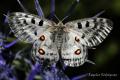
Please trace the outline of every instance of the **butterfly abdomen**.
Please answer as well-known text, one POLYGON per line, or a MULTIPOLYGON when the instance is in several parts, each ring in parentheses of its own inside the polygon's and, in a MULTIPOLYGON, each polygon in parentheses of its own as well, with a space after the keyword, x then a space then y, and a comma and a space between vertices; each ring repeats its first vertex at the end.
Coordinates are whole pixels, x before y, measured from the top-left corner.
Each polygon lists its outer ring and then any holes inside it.
POLYGON ((60 31, 55 35, 55 42, 56 44, 58 49, 62 49, 61 48, 63 41, 63 37, 62 39, 63 35, 63 33, 64 32, 60 31))

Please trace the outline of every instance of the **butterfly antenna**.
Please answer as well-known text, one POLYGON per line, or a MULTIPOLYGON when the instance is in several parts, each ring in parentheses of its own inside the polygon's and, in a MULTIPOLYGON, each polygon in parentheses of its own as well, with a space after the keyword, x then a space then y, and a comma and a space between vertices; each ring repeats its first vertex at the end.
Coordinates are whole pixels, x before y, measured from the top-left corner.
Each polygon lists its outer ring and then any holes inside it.
POLYGON ((95 63, 93 61, 87 59, 84 61, 92 64, 95 65, 95 63))
POLYGON ((65 16, 61 21, 62 22, 70 16, 68 15, 69 16, 65 16))
POLYGON ((54 13, 54 16, 57 20, 58 22, 62 22, 67 18, 70 16, 65 16, 61 21, 54 13))
POLYGON ((56 15, 55 13, 54 16, 58 21, 59 23, 60 20, 56 15))
POLYGON ((103 14, 105 11, 104 9, 103 11, 102 11, 98 13, 94 16, 91 18, 96 18, 103 14))

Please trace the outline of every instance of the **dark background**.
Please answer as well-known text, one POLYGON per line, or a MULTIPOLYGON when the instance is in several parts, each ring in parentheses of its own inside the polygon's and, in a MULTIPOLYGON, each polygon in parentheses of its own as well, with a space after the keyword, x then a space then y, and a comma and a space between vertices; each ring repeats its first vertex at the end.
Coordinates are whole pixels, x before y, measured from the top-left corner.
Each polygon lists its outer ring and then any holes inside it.
MULTIPOLYGON (((88 50, 88 58, 96 63, 96 65, 91 65, 93 64, 86 63, 82 66, 77 68, 70 68, 68 67, 65 71, 65 72, 69 77, 73 77, 74 75, 78 75, 88 73, 111 73, 118 74, 119 77, 119 72, 120 64, 119 59, 120 61, 120 54, 119 50, 120 44, 120 7, 120 0, 80 0, 80 2, 77 6, 75 10, 71 16, 67 19, 69 21, 83 18, 92 17, 98 13, 104 10, 105 10, 105 14, 104 12, 100 17, 102 17, 107 18, 112 20, 114 24, 113 29, 107 38, 98 46, 97 46, 95 50, 88 50)), ((4 18, 3 14, 7 14, 8 11, 13 12, 21 12, 22 10, 18 3, 17 4, 17 0, 1 0, 0 3, 0 29, 4 32, 7 30, 5 29, 9 26, 4 25, 4 18)), ((61 19, 63 19, 65 13, 68 9, 74 0, 56 0, 56 10, 55 12, 57 16, 61 19)), ((34 1, 32 0, 21 0, 21 1, 25 7, 29 10, 30 13, 38 15, 37 14, 37 13, 34 6, 34 1)), ((45 16, 48 16, 50 11, 50 0, 39 0, 40 2, 40 4, 44 12, 45 16)), ((13 48, 19 49, 23 46, 19 46, 21 44, 17 44, 18 46, 13 46, 13 48)), ((112 78, 114 78, 113 76, 112 78)))

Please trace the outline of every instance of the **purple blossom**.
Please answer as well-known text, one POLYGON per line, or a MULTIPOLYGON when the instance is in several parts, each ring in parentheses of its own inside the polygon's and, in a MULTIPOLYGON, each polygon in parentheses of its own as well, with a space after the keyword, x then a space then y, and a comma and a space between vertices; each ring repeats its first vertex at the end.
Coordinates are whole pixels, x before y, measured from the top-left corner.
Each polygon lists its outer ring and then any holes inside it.
POLYGON ((16 78, 12 72, 13 72, 12 67, 8 66, 10 65, 4 64, 0 64, 0 80, 16 80, 16 78))
MULTIPOLYGON (((19 40, 17 39, 13 41, 12 42, 7 44, 3 42, 6 40, 4 40, 5 36, 4 35, 0 35, 1 36, 0 41, 0 46, 3 48, 9 48, 16 44, 19 40)), ((7 38, 7 37, 6 36, 6 38, 7 38)))
MULTIPOLYGON (((0 80, 16 80, 16 79, 13 73, 12 72, 12 67, 8 64, 6 64, 6 59, 3 58, 3 54, 5 54, 3 52, 5 48, 4 49, 5 42, 4 44, 4 39, 3 39, 4 37, 1 32, 0 35, 1 36, 2 36, 0 39, 0 80)), ((11 52, 8 54, 7 54, 8 56, 11 52)))
POLYGON ((44 17, 44 14, 42 10, 38 0, 34 0, 35 6, 36 9, 38 14, 40 17, 44 17))
POLYGON ((20 40, 17 39, 12 42, 8 44, 4 45, 4 48, 9 48, 14 45, 20 40))
POLYGON ((28 76, 27 80, 33 80, 35 76, 39 71, 40 73, 41 67, 39 63, 37 63, 32 67, 31 71, 28 76))
POLYGON ((55 14, 55 0, 51 0, 50 13, 51 16, 54 16, 55 14))

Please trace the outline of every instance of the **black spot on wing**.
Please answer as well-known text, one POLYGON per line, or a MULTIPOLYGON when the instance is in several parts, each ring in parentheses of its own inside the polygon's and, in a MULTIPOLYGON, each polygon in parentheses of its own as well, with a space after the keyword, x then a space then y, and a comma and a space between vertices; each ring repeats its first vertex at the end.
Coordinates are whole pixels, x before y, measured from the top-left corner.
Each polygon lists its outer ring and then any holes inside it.
POLYGON ((77 24, 79 29, 83 28, 82 27, 82 25, 79 21, 77 24))
POLYGON ((100 23, 96 22, 94 23, 94 27, 91 29, 96 30, 99 24, 100 23))
POLYGON ((28 24, 25 19, 23 22, 23 24, 28 25, 28 24))
POLYGON ((35 19, 33 17, 31 20, 31 23, 35 24, 35 19))
POLYGON ((96 17, 95 19, 94 17, 93 21, 94 25, 92 29, 95 30, 96 30, 99 24, 101 24, 101 22, 98 22, 96 17))
POLYGON ((84 26, 89 27, 89 23, 90 24, 87 20, 86 23, 86 25, 84 26))
POLYGON ((85 38, 85 34, 83 34, 81 38, 85 38))
POLYGON ((28 18, 28 15, 25 15, 26 18, 28 18))
POLYGON ((39 23, 39 26, 43 26, 43 21, 42 19, 39 23))
MULTIPOLYGON (((16 23, 19 24, 21 23, 19 19, 18 21, 16 18, 16 23)), ((13 23, 13 22, 12 21, 12 23, 13 23)))
POLYGON ((95 24, 97 22, 97 18, 94 18, 93 21, 95 24))
POLYGON ((37 31, 34 31, 34 34, 37 35, 37 31))
POLYGON ((99 21, 102 22, 103 22, 104 19, 100 18, 99 21))

